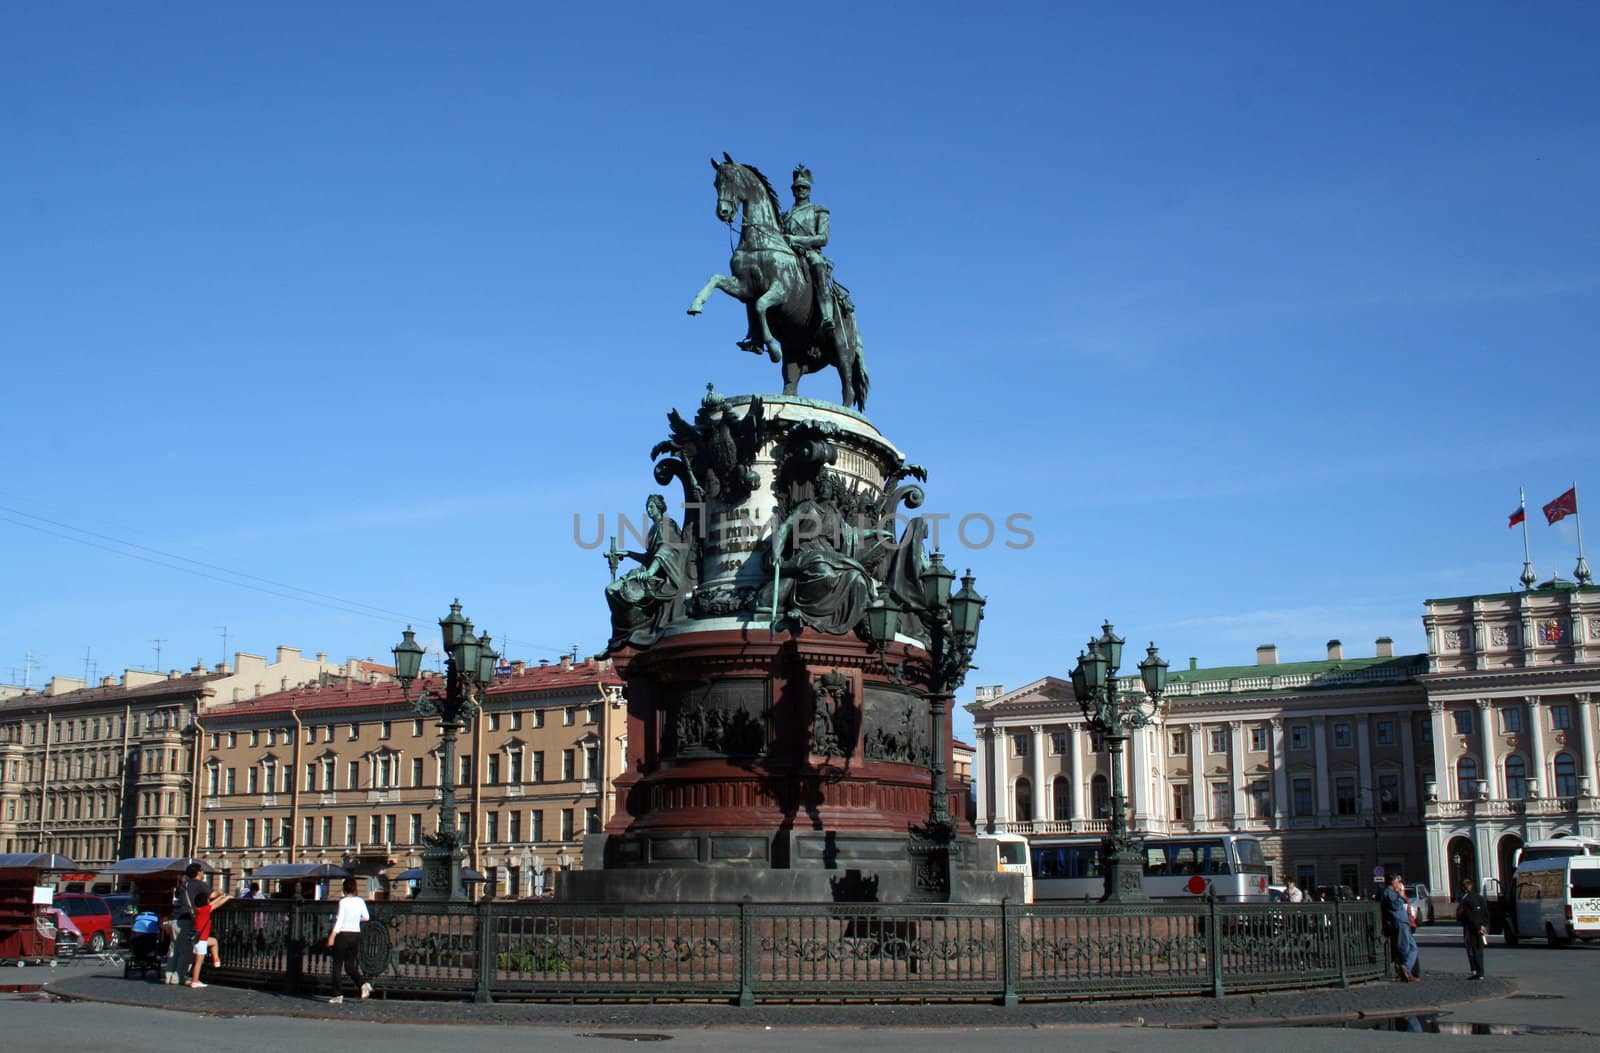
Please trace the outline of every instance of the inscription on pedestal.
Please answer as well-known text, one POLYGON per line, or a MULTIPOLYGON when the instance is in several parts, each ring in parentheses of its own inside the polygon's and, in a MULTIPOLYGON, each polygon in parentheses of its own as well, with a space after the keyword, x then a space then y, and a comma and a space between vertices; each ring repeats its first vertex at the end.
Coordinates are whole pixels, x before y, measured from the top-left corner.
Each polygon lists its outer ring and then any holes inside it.
POLYGON ((909 692, 869 684, 864 691, 862 750, 867 760, 927 766, 930 756, 927 708, 919 697, 909 692))
POLYGON ((770 682, 764 678, 735 678, 708 682, 664 685, 661 755, 668 757, 729 756, 757 756, 766 750, 769 740, 770 682))

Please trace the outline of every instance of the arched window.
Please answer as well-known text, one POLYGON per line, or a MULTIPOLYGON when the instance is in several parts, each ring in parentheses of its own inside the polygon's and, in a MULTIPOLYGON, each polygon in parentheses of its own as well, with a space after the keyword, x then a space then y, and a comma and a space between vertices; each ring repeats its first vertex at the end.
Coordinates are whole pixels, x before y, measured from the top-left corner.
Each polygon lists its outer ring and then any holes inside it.
POLYGON ((1471 800, 1476 798, 1478 794, 1478 771, 1476 760, 1469 756, 1460 758, 1457 765, 1458 799, 1463 800, 1471 800))
POLYGON ((1526 776, 1524 760, 1520 757, 1513 754, 1506 759, 1504 767, 1505 784, 1507 797, 1511 799, 1523 799, 1526 795, 1526 776))
POLYGON ((1575 760, 1570 754, 1562 753, 1556 756, 1554 764, 1556 796, 1562 798, 1570 798, 1577 796, 1577 785, 1575 760))
POLYGON ((1057 777, 1053 784, 1053 818, 1058 821, 1067 821, 1070 817, 1071 800, 1070 789, 1070 782, 1064 777, 1057 777))
POLYGON ((1110 817, 1110 802, 1107 781, 1104 775, 1096 774, 1091 781, 1091 792, 1093 817, 1097 819, 1105 819, 1110 817))
POLYGON ((1015 805, 1014 815, 1017 821, 1031 822, 1033 818, 1033 805, 1031 784, 1027 778, 1019 778, 1016 783, 1014 791, 1015 805))

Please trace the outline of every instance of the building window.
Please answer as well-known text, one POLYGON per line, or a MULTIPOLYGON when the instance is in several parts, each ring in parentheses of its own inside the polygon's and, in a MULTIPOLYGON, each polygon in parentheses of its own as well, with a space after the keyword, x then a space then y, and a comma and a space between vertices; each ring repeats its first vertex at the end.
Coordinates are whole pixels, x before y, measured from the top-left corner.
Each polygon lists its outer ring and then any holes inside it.
POLYGON ((594 807, 588 807, 585 811, 585 832, 591 834, 596 834, 601 832, 599 809, 594 807))
POLYGON ((1110 814, 1110 803, 1107 780, 1104 775, 1096 774, 1091 781, 1091 799, 1093 818, 1098 819, 1108 819, 1110 814))
POLYGON ((315 817, 309 816, 304 816, 302 822, 302 844, 305 846, 310 846, 314 844, 313 838, 315 831, 315 817))
POLYGON ((384 816, 384 844, 392 846, 396 838, 396 829, 397 817, 393 814, 384 816))
POLYGON ((562 755, 562 780, 571 781, 576 778, 576 752, 572 749, 565 749, 562 755))
POLYGON ((414 787, 421 787, 424 783, 424 760, 420 757, 414 757, 411 763, 411 785, 414 787))
POLYGON ((1476 798, 1478 794, 1478 771, 1475 759, 1471 757, 1463 757, 1458 762, 1456 768, 1458 788, 1458 800, 1470 800, 1476 798))
POLYGON ((497 754, 488 754, 487 759, 486 781, 488 785, 498 785, 500 782, 500 756, 497 754))
POLYGON ((1257 752, 1266 752, 1269 747, 1268 728, 1258 726, 1250 729, 1250 750, 1257 752))
POLYGON ((222 847, 229 848, 233 846, 234 819, 224 819, 222 823, 222 847))
POLYGON ((569 707, 564 708, 563 715, 563 726, 574 726, 576 714, 576 707, 569 707))
POLYGON ((1501 712, 1503 731, 1509 734, 1519 733, 1522 729, 1521 710, 1513 706, 1504 708, 1501 712))
POLYGON ((509 752, 509 772, 508 781, 513 785, 522 785, 522 765, 523 755, 520 747, 509 752))
POLYGON ((334 726, 331 724, 324 727, 324 742, 332 742, 334 739, 334 726))
POLYGON ((252 767, 247 770, 247 793, 253 795, 259 793, 259 775, 258 768, 252 767))
POLYGON ((508 815, 508 841, 512 844, 517 844, 521 842, 522 813, 517 810, 512 810, 508 815))
POLYGON ((231 767, 226 769, 224 778, 225 794, 232 795, 237 792, 236 775, 236 769, 231 767))
POLYGON ((598 717, 598 708, 594 705, 590 705, 584 708, 585 724, 593 724, 597 723, 598 717))
POLYGON ((598 775, 598 745, 590 744, 584 747, 584 779, 594 779, 598 775))
POLYGON ((568 841, 572 840, 574 836, 574 810, 571 808, 563 808, 561 811, 561 841, 568 841))
POLYGON ((1357 813, 1356 783, 1354 778, 1348 777, 1340 777, 1335 779, 1335 797, 1337 814, 1341 816, 1353 816, 1357 813))
POLYGON ((416 845, 421 843, 423 835, 423 816, 419 813, 411 813, 410 818, 409 844, 416 845))
POLYGON ((227 745, 229 749, 237 748, 237 733, 231 731, 227 733, 227 745))
POLYGON ((1070 783, 1066 778, 1058 777, 1052 783, 1053 795, 1053 818, 1058 821, 1065 821, 1070 818, 1071 796, 1070 783))
POLYGON ((385 720, 381 722, 380 729, 380 739, 386 740, 390 738, 392 734, 392 721, 385 720))
POLYGON ((536 809, 530 812, 530 841, 536 843, 544 840, 544 833, 543 810, 536 809))
POLYGON ((1352 735, 1351 724, 1341 722, 1334 725, 1334 748, 1345 749, 1351 748, 1352 743, 1352 735))
POLYGON ((1189 786, 1185 784, 1172 786, 1172 819, 1181 821, 1187 819, 1190 813, 1189 806, 1189 786))
POLYGON ((459 785, 464 786, 468 786, 472 784, 473 780, 473 772, 472 759, 471 755, 464 754, 458 757, 460 778, 459 779, 459 785))
POLYGON ((1031 822, 1033 818, 1032 790, 1030 780, 1024 777, 1017 780, 1014 786, 1014 815, 1017 820, 1023 822, 1031 822))
POLYGON ((490 844, 498 843, 499 839, 499 813, 495 811, 486 811, 485 816, 485 841, 490 844))
POLYGON ((355 845, 357 841, 357 819, 354 815, 345 817, 345 836, 344 843, 349 846, 355 845))
POLYGON ((1230 784, 1219 782, 1211 784, 1210 806, 1212 818, 1230 817, 1233 812, 1233 797, 1230 784))
POLYGON ((500 720, 498 712, 492 712, 488 714, 488 730, 492 732, 500 730, 500 720))
POLYGON ((359 738, 359 723, 351 723, 348 728, 348 739, 353 741, 359 738))
POLYGON ((1554 730, 1570 730, 1570 710, 1567 704, 1555 704, 1550 707, 1552 726, 1554 730))
POLYGON ((333 817, 329 816, 324 816, 320 818, 321 844, 325 847, 333 845, 333 817))
POLYGON ((1310 730, 1308 725, 1298 724, 1290 726, 1290 747, 1297 750, 1308 749, 1310 744, 1310 730))
POLYGON ((1218 754, 1226 753, 1228 749, 1228 734, 1227 729, 1217 728, 1210 731, 1210 752, 1218 754))
POLYGON ((423 733, 424 722, 421 718, 412 720, 412 731, 413 737, 420 737, 423 733))
POLYGON ((1433 740, 1432 723, 1431 719, 1422 719, 1420 726, 1420 741, 1424 744, 1431 744, 1433 740))
POLYGON ((374 844, 381 843, 381 817, 374 814, 369 817, 369 835, 368 844, 374 844))
POLYGON ((1169 755, 1176 756, 1186 755, 1188 751, 1188 734, 1184 731, 1174 731, 1169 733, 1169 755))
POLYGON ((1577 795, 1576 765, 1573 757, 1567 753, 1561 753, 1556 756, 1554 764, 1556 796, 1562 798, 1571 798, 1577 795))
MULTIPOLYGON (((243 832, 243 840, 242 847, 254 847, 254 823, 248 819, 244 821, 243 832)), ((263 834, 267 834, 267 829, 264 827, 263 834)), ((264 835, 264 848, 267 843, 264 835)))
POLYGON ((1011 736, 1012 746, 1012 755, 1018 757, 1028 757, 1030 749, 1030 739, 1027 735, 1018 734, 1011 736))
POLYGON ((1272 818, 1270 788, 1267 780, 1255 780, 1248 785, 1248 792, 1250 800, 1251 818, 1258 819, 1267 819, 1272 818))
POLYGON ((544 761, 545 758, 544 751, 533 751, 531 759, 531 770, 530 775, 531 781, 536 783, 543 782, 545 778, 544 769, 545 768, 544 761))
POLYGON ((1456 734, 1463 736, 1471 736, 1473 723, 1471 710, 1465 709, 1458 709, 1453 712, 1453 717, 1456 734))
POLYGON ((535 710, 532 714, 532 727, 536 729, 545 727, 545 712, 542 710, 535 710))
POLYGON ((1292 785, 1293 813, 1294 817, 1309 817, 1314 815, 1315 807, 1312 780, 1308 778, 1295 778, 1292 785))
POLYGON ((1376 740, 1378 745, 1385 746, 1393 745, 1395 741, 1395 723, 1391 720, 1377 721, 1376 728, 1376 740))
POLYGON ((206 827, 206 847, 211 848, 216 847, 216 842, 217 824, 216 820, 207 820, 206 827))
POLYGON ((211 732, 209 738, 209 748, 214 751, 219 748, 219 733, 215 732, 211 732))
POLYGON ((1064 755, 1067 751, 1067 734, 1064 732, 1052 732, 1049 737, 1050 741, 1050 749, 1051 755, 1059 756, 1064 755))
POLYGON ((522 722, 522 716, 520 711, 509 713, 509 729, 514 732, 521 730, 522 722))
POLYGON ((348 762, 347 767, 347 787, 353 790, 359 788, 360 780, 359 781, 360 761, 353 760, 348 762))
POLYGON ((1379 774, 1378 779, 1378 808, 1380 813, 1392 815, 1400 813, 1401 807, 1400 776, 1393 774, 1379 774))
POLYGON ((1526 798, 1526 774, 1524 761, 1521 757, 1513 755, 1506 759, 1504 769, 1506 792, 1507 797, 1514 800, 1526 798))
POLYGON ((394 785, 394 766, 396 758, 392 754, 384 753, 377 756, 375 764, 375 783, 378 788, 387 789, 394 785))
POLYGON ((250 736, 250 746, 255 747, 259 746, 260 742, 259 730, 252 729, 249 734, 250 736))

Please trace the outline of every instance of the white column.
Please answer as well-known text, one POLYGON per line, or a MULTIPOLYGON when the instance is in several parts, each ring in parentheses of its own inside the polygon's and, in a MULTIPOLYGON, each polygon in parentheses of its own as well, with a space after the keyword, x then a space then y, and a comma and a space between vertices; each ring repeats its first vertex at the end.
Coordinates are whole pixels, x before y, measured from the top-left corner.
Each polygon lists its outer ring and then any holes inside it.
POLYGON ((1209 803, 1207 799, 1204 763, 1207 745, 1204 741, 1205 727, 1200 724, 1191 724, 1186 727, 1189 732, 1191 805, 1194 827, 1199 830, 1209 817, 1209 803))
POLYGON ((1045 780, 1045 765, 1046 741, 1043 725, 1031 725, 1029 729, 1032 735, 1031 754, 1031 777, 1033 785, 1033 819, 1035 823, 1052 818, 1052 798, 1045 780))
POLYGON ((1398 718, 1403 771, 1401 782, 1399 807, 1402 814, 1408 815, 1417 802, 1416 767, 1414 752, 1411 717, 1408 712, 1398 718))
POLYGON ((1445 714, 1445 704, 1441 701, 1429 701, 1432 734, 1433 774, 1437 798, 1442 801, 1453 801, 1458 799, 1454 782, 1448 769, 1448 759, 1450 752, 1448 745, 1445 714))
MULTIPOLYGON (((975 753, 973 778, 977 788, 974 824, 979 831, 986 831, 990 829, 994 788, 993 779, 993 727, 975 727, 975 733, 978 739, 978 747, 975 753)), ((524 771, 525 778, 530 772, 524 771)))
POLYGON ((1600 795, 1600 778, 1596 778, 1597 754, 1595 711, 1591 695, 1587 693, 1579 693, 1574 696, 1576 705, 1582 755, 1582 775, 1587 781, 1589 795, 1600 795))
POLYGON ((1148 798, 1148 775, 1146 757, 1146 737, 1151 728, 1134 729, 1127 742, 1125 761, 1127 765, 1126 779, 1133 819, 1142 827, 1147 827, 1150 812, 1148 798))
POLYGON ((1243 722, 1238 720, 1229 722, 1231 750, 1229 762, 1230 777, 1232 786, 1232 818, 1234 829, 1242 829, 1247 815, 1246 806, 1246 786, 1245 782, 1246 758, 1244 743, 1243 722))
POLYGON ((1068 780, 1069 792, 1069 814, 1067 818, 1075 824, 1084 817, 1083 798, 1087 792, 1087 783, 1084 777, 1084 765, 1080 752, 1078 729, 1076 725, 1068 724, 1064 727, 1065 745, 1063 753, 1064 774, 1068 780))
POLYGON ((1358 790, 1359 810, 1361 814, 1372 814, 1375 810, 1375 805, 1370 746, 1370 716, 1363 712, 1357 717, 1356 727, 1359 773, 1359 785, 1358 790))
POLYGON ((1483 767, 1480 780, 1480 797, 1486 795, 1493 800, 1504 796, 1499 792, 1500 782, 1497 771, 1498 757, 1496 746, 1497 734, 1494 725, 1495 712, 1489 699, 1477 699, 1476 703, 1479 726, 1477 730, 1481 748, 1483 767))
POLYGON ((1012 817, 1010 793, 1009 753, 1010 737, 1005 727, 997 727, 993 729, 994 743, 994 818, 998 829, 1004 829, 1003 824, 1010 822, 1012 817))
POLYGON ((1530 746, 1531 762, 1530 777, 1534 785, 1530 787, 1530 796, 1542 796, 1552 784, 1545 771, 1545 756, 1542 699, 1537 695, 1525 696, 1527 731, 1530 746))
POLYGON ((1288 812, 1288 791, 1286 759, 1284 753, 1283 723, 1281 718, 1271 718, 1269 722, 1269 733, 1270 761, 1274 777, 1273 810, 1275 828, 1281 829, 1285 823, 1288 812))
POLYGON ((1312 726, 1315 764, 1315 791, 1316 813, 1320 825, 1324 825, 1330 814, 1330 804, 1329 769, 1327 751, 1327 729, 1325 716, 1312 717, 1312 726))

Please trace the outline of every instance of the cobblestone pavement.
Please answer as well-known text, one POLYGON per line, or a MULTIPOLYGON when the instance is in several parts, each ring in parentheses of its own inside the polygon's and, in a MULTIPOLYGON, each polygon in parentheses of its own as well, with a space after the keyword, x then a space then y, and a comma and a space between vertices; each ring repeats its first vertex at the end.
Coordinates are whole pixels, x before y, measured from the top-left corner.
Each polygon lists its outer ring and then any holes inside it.
POLYGON ((1424 1014, 1474 999, 1509 995, 1515 988, 1510 980, 1469 981, 1464 973, 1432 973, 1421 984, 1373 983, 1342 990, 1315 988, 1283 993, 1230 995, 1223 998, 1173 997, 1159 999, 1024 1003, 1016 1007, 962 1003, 761 1005, 743 1008, 717 1003, 679 1004, 538 1004, 507 1002, 482 1005, 460 1000, 348 999, 343 1005, 328 1005, 326 997, 214 985, 201 990, 122 978, 120 972, 99 967, 54 970, 46 989, 62 998, 220 1015, 320 1017, 401 1023, 508 1024, 561 1027, 714 1028, 941 1028, 1141 1025, 1159 1027, 1242 1026, 1282 1021, 1424 1014))

